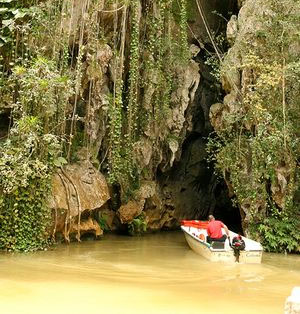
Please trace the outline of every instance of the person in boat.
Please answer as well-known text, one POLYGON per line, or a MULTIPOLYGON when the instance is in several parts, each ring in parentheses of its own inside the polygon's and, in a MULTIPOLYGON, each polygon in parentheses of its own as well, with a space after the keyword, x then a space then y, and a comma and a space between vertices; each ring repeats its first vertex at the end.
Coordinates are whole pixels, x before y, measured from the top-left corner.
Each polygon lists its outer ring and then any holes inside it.
POLYGON ((210 243, 214 241, 219 242, 225 242, 225 241, 227 238, 227 236, 230 242, 229 231, 226 225, 222 222, 218 220, 215 220, 215 218, 213 215, 209 215, 208 219, 209 221, 207 228, 207 234, 208 234, 207 238, 207 242, 210 243), (222 232, 222 228, 224 228, 226 234, 223 234, 222 232))

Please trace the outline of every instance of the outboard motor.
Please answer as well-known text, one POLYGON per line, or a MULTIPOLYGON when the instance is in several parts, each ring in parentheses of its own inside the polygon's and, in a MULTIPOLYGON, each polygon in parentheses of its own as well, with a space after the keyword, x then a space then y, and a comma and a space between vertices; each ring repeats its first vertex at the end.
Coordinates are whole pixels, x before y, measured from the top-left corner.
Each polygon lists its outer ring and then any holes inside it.
POLYGON ((231 246, 234 251, 235 259, 236 257, 236 262, 239 262, 240 251, 245 249, 245 242, 240 234, 232 239, 232 243, 231 246))

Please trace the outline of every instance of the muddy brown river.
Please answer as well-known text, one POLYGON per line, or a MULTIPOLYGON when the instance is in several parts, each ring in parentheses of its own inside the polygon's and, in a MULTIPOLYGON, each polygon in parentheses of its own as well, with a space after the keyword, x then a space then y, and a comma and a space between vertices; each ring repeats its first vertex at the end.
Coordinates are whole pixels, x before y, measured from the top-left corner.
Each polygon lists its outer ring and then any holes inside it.
POLYGON ((66 245, 58 245, 47 251, 23 254, 0 254, 0 313, 7 314, 123 314, 171 314, 220 313, 225 314, 246 313, 272 314, 283 313, 285 299, 289 296, 294 286, 300 286, 300 255, 263 254, 263 263, 259 265, 225 264, 217 264, 209 262, 194 253, 187 245, 182 232, 164 232, 134 238, 125 236, 109 235, 98 241, 88 241, 66 245))

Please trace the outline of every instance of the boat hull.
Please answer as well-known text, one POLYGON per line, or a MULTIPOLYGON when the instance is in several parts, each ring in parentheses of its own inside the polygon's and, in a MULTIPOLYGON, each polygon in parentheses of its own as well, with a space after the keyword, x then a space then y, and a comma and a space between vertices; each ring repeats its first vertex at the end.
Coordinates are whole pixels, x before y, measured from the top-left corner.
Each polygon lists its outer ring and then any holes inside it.
MULTIPOLYGON (((210 261, 215 262, 227 262, 232 263, 236 262, 236 258, 235 258, 233 250, 229 248, 222 250, 215 250, 210 247, 206 242, 201 241, 195 236, 189 233, 183 228, 182 228, 187 242, 191 249, 198 254, 202 256, 210 261)), ((240 263, 261 263, 262 257, 262 250, 247 250, 243 251, 240 251, 240 255, 239 260, 240 263)))

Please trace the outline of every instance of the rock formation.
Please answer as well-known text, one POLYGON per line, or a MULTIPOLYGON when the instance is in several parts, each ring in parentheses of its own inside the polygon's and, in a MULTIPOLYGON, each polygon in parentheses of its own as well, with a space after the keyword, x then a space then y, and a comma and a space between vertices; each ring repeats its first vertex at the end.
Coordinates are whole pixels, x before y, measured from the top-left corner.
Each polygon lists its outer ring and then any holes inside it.
POLYGON ((104 232, 100 228, 98 222, 94 219, 93 212, 97 209, 101 208, 110 198, 107 182, 104 176, 88 162, 79 164, 69 165, 64 170, 60 170, 54 175, 52 183, 53 188, 49 207, 53 210, 54 224, 52 232, 55 237, 55 233, 62 233, 66 241, 70 241, 69 235, 76 233, 77 240, 80 240, 80 236, 85 233, 94 233, 96 237, 100 236, 104 232))
MULTIPOLYGON (((97 214, 106 212, 105 216, 110 230, 115 230, 120 223, 125 225, 144 212, 149 231, 166 228, 177 228, 183 218, 205 218, 208 213, 225 205, 226 192, 220 197, 215 191, 225 189, 217 181, 211 170, 207 169, 205 145, 207 141, 201 137, 208 135, 213 130, 209 120, 209 108, 216 99, 214 90, 209 89, 214 79, 210 76, 208 67, 204 63, 202 54, 211 44, 203 23, 199 9, 196 2, 188 5, 190 23, 192 32, 189 33, 190 49, 190 59, 184 66, 176 65, 174 79, 176 86, 170 97, 170 105, 163 124, 157 123, 146 124, 142 134, 133 146, 134 159, 142 173, 140 187, 135 191, 132 199, 113 206, 107 202, 97 214)), ((109 98, 112 91, 112 85, 116 83, 115 68, 118 61, 114 56, 112 42, 96 45, 90 40, 90 29, 85 29, 83 35, 85 43, 85 60, 83 64, 84 74, 81 81, 81 93, 83 97, 80 111, 86 114, 79 114, 79 123, 83 123, 89 137, 89 148, 79 158, 100 162, 100 169, 104 174, 108 148, 108 116, 109 98)), ((235 1, 227 0, 226 3, 210 2, 198 3, 201 7, 201 13, 205 15, 211 31, 220 32, 224 27, 224 20, 222 16, 237 10, 235 1), (217 10, 219 15, 211 12, 217 10)), ((86 22, 87 1, 78 4, 72 1, 72 16, 66 16, 63 22, 64 32, 71 32, 69 46, 78 46, 80 41, 80 30, 86 22)), ((71 226, 66 217, 68 208, 65 199, 51 208, 64 210, 58 219, 57 230, 76 233, 80 228, 74 229, 78 222, 78 205, 75 197, 70 205, 73 209, 70 216, 71 226)), ((143 91, 142 106, 147 111, 151 111, 155 87, 158 82, 158 72, 143 72, 143 81, 150 81, 155 84, 148 84, 143 91)), ((103 8, 103 3, 97 7, 101 20, 105 22, 104 32, 107 38, 112 38, 113 24, 115 16, 109 12, 114 6, 103 8)), ((93 212, 104 204, 109 197, 105 196, 99 204, 82 204, 82 212, 89 211, 94 218, 93 212)), ((59 199, 66 190, 61 181, 60 177, 56 174, 54 187, 53 191, 59 199)), ((72 168, 68 167, 66 171, 71 177, 72 168)), ((122 9, 118 13, 118 18, 121 18, 122 9)), ((94 193, 97 185, 92 184, 94 193)), ((120 32, 119 25, 115 25, 120 32)))

